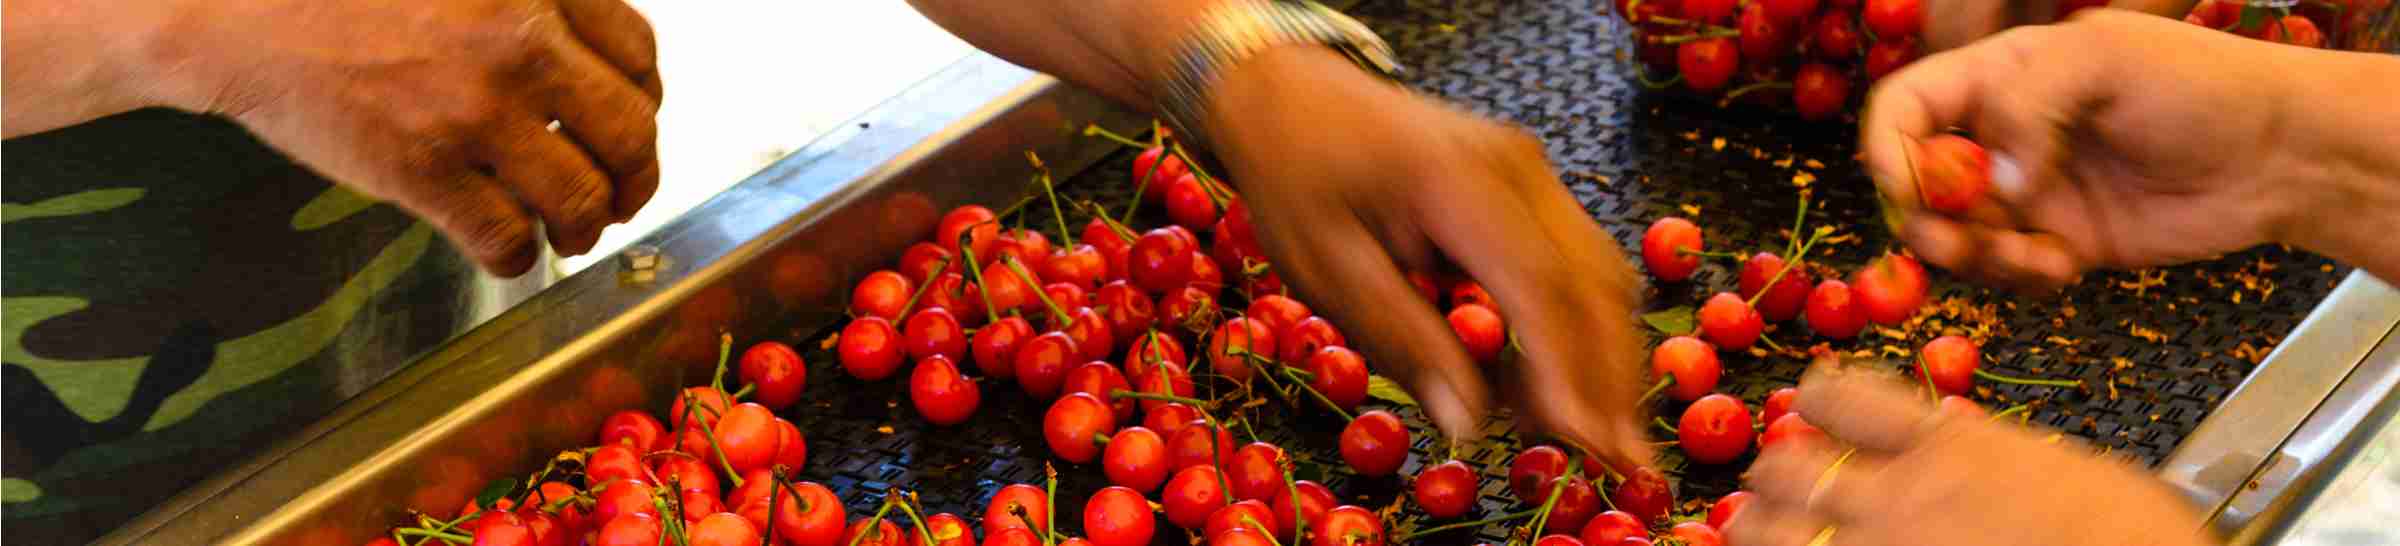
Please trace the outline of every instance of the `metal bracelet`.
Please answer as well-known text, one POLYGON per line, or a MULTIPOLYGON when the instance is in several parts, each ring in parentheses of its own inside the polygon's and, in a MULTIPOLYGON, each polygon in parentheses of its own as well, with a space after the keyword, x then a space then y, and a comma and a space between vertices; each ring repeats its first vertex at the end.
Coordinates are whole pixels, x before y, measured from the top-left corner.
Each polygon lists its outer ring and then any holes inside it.
POLYGON ((1180 41, 1167 72, 1159 80, 1158 111, 1185 141, 1205 147, 1209 140, 1205 127, 1209 93, 1226 70, 1273 46, 1292 44, 1330 45, 1364 69, 1389 77, 1397 77, 1402 71, 1390 46, 1363 24, 1331 8, 1310 0, 1231 0, 1217 4, 1203 13, 1190 35, 1180 41))

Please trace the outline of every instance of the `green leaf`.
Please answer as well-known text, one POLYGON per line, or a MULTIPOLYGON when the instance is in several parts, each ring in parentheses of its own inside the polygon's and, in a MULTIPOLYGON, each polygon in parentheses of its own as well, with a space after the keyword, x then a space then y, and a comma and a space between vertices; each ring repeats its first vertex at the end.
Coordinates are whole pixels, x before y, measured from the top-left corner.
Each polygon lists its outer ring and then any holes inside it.
POLYGON ((478 507, 491 508, 497 501, 507 497, 514 489, 517 483, 514 479, 504 477, 495 479, 486 486, 476 499, 478 507))
POLYGON ((2267 14, 2266 9, 2254 6, 2245 6, 2240 11, 2240 17, 2238 27, 2240 30, 2247 31, 2255 29, 2262 23, 2263 19, 2267 14))
POLYGON ((1694 308, 1688 306, 1678 306, 1673 308, 1642 314, 1642 320, 1653 329, 1670 336, 1685 335, 1696 331, 1696 320, 1694 308))
POLYGON ((1370 397, 1406 406, 1415 406, 1419 403, 1410 396, 1408 392, 1394 381, 1386 377, 1378 375, 1370 375, 1367 393, 1370 397))

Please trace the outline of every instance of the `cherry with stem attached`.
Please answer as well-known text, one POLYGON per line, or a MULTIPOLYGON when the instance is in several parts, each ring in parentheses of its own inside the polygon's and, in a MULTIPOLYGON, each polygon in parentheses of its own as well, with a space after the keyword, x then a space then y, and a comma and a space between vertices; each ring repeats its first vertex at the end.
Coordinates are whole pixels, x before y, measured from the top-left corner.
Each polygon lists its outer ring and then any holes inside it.
MULTIPOLYGON (((1073 317, 1063 308, 1048 296, 1047 291, 1035 290, 1034 294, 1045 304, 1053 319, 1058 320, 1061 327, 1071 327, 1075 324, 1073 317)), ((1002 257, 1002 263, 1024 282, 1032 286, 1039 286, 1033 275, 1012 257, 1002 257)))
POLYGON ((1459 529, 1474 528, 1492 524, 1512 521, 1534 517, 1541 513, 1537 510, 1526 510, 1519 512, 1501 515, 1478 520, 1452 523, 1414 531, 1395 537, 1394 542, 1405 544, 1417 538, 1437 533, 1459 529))
MULTIPOLYGON (((1037 171, 1036 179, 1042 187, 1045 195, 1051 205, 1054 217, 1060 231, 1062 243, 1062 248, 1072 248, 1076 245, 1069 226, 1065 221, 1063 215, 1063 210, 1060 206, 1054 190, 1051 173, 1035 153, 1029 149, 1026 153, 1029 160, 1037 171)), ((1158 166, 1154 164, 1152 168, 1156 170, 1158 166)), ((1141 191, 1137 189, 1136 193, 1137 197, 1141 191)))
MULTIPOLYGON (((977 286, 977 295, 982 299, 988 318, 987 324, 998 324, 1002 320, 989 295, 989 285, 980 274, 980 267, 973 265, 979 262, 968 242, 975 226, 971 226, 967 229, 962 229, 958 243, 958 247, 968 265, 966 269, 977 286)), ((1033 291, 1039 294, 1044 292, 1037 287, 1033 291)), ((1024 280, 1029 284, 1033 282, 1029 277, 1024 280)))

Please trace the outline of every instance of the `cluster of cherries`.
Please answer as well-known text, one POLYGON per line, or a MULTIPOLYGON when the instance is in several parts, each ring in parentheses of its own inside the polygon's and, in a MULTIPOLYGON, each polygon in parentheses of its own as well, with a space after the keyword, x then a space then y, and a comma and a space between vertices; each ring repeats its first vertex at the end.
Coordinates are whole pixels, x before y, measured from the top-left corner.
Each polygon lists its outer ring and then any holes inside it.
POLYGON ((2184 17, 2184 21, 2199 26, 2216 29, 2255 39, 2313 48, 2339 47, 2342 37, 2368 28, 2376 16, 2390 6, 2392 0, 2339 0, 2286 3, 2282 5, 2257 5, 2235 0, 2205 0, 2195 5, 2184 17))
MULTIPOLYGON (((1827 119, 1845 109, 1860 71, 1870 82, 1898 69, 1922 55, 1920 36, 1924 14, 1921 0, 1617 0, 1615 12, 1632 26, 1640 58, 1650 71, 1675 73, 1687 89, 1706 95, 1724 94, 1768 105, 1788 103, 1805 119, 1827 119), (1726 89, 1738 79, 1748 83, 1738 89, 1726 89)), ((2076 0, 2065 4, 2092 4, 2093 0, 2076 0)))

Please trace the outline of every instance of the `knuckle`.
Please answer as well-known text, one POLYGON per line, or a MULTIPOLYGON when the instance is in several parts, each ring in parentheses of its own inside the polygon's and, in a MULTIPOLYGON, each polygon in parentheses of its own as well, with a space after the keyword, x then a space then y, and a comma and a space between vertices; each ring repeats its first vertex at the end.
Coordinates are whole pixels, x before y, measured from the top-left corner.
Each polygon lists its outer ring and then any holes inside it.
POLYGON ((534 243, 534 229, 531 223, 515 215, 486 211, 470 211, 462 235, 471 254, 487 261, 496 261, 526 252, 534 243))
POLYGON ((608 180, 596 172, 586 172, 578 175, 567 182, 565 198, 562 204, 563 223, 571 225, 582 225, 596 222, 612 210, 611 189, 608 180))

